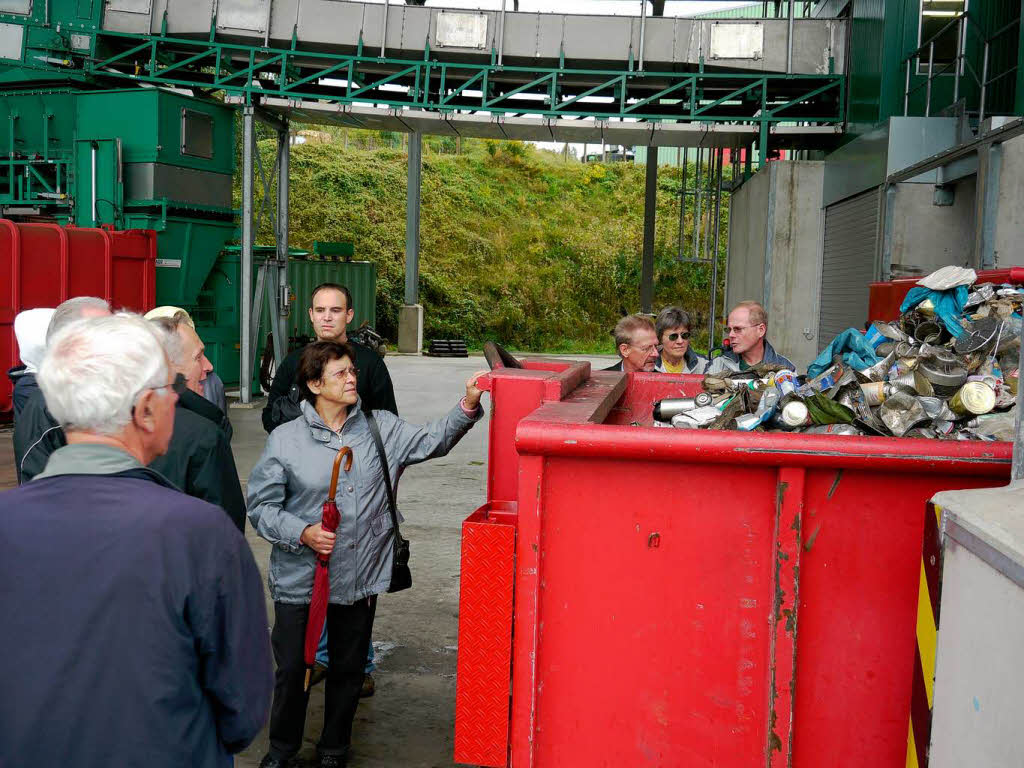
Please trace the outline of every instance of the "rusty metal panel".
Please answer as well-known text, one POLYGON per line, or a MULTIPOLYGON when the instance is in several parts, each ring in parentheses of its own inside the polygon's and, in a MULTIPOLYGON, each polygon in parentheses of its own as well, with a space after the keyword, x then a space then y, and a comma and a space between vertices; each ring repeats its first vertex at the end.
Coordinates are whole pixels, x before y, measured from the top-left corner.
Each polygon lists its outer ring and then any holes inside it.
POLYGON ((503 768, 507 764, 509 720, 514 561, 515 557, 515 502, 494 502, 476 511, 463 523, 454 758, 456 762, 503 768))

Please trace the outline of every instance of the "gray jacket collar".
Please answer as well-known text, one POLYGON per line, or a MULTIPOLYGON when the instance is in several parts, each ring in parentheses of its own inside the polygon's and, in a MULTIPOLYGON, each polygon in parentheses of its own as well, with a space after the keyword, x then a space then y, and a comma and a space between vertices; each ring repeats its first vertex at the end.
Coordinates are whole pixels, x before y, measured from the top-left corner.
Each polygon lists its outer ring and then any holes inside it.
MULTIPOLYGON (((313 438, 324 443, 329 443, 332 437, 338 435, 331 428, 327 426, 313 405, 304 399, 300 405, 303 417, 310 428, 313 438)), ((365 417, 363 413, 361 399, 357 397, 357 402, 349 407, 347 416, 341 430, 341 435, 356 428, 356 423, 365 417)))
POLYGON ((37 479, 61 475, 109 475, 131 470, 145 468, 138 460, 125 451, 112 446, 92 443, 78 443, 64 446, 55 451, 50 457, 43 472, 36 476, 37 479))
MULTIPOLYGON (((761 362, 756 365, 771 364, 788 364, 786 360, 779 355, 771 344, 765 338, 764 345, 764 353, 761 362)), ((723 355, 732 360, 738 364, 741 359, 739 355, 731 350, 723 351, 723 355)))

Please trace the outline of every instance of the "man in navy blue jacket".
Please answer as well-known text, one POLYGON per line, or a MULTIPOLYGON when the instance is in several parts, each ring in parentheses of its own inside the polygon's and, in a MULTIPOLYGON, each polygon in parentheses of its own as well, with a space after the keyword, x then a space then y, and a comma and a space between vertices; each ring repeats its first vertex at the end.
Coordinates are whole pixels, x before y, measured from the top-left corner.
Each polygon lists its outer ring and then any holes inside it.
POLYGON ((0 766, 120 766, 226 768, 260 731, 268 713, 272 682, 267 620, 260 574, 243 536, 219 508, 181 493, 146 464, 165 451, 173 429, 175 403, 185 381, 172 373, 160 341, 146 321, 133 315, 84 320, 67 327, 49 346, 37 376, 48 407, 65 432, 68 444, 52 453, 44 471, 32 482, 0 495, 0 602, 5 612, 0 641, 0 766))

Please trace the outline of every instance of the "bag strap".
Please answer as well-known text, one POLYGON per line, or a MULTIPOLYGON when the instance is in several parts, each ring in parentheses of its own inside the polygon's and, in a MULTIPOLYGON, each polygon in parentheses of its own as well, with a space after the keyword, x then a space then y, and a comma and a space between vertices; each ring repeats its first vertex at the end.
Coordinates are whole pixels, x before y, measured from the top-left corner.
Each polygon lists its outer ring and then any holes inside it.
POLYGON ((383 472, 384 480, 393 526, 395 531, 394 546, 396 548, 401 537, 395 499, 390 477, 389 467, 378 425, 372 412, 366 412, 365 416, 376 446, 383 472))

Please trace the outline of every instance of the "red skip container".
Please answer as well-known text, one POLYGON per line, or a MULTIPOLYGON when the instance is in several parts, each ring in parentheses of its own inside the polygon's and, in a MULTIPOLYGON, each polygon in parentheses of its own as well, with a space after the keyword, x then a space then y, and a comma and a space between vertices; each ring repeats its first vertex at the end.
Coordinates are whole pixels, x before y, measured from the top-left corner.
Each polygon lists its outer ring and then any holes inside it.
POLYGON ((1005 485, 1009 478, 1012 444, 823 435, 694 431, 652 427, 652 401, 700 392, 700 377, 591 371, 589 363, 526 360, 526 369, 496 369, 481 384, 492 392, 488 502, 464 524, 455 741, 456 762, 518 768, 629 766, 748 768, 754 766, 905 768, 910 730, 925 504, 938 490, 1005 485))
MULTIPOLYGON (((921 277, 913 277, 884 282, 874 282, 869 285, 869 303, 868 322, 880 321, 889 322, 899 319, 899 308, 907 294, 919 281, 921 277)), ((1011 267, 1006 269, 982 271, 977 272, 977 283, 1009 283, 1013 284, 1024 283, 1024 267, 1011 267)))
POLYGON ((42 223, 17 223, 4 219, 0 220, 0 332, 0 415, 9 415, 11 408, 11 384, 5 372, 20 363, 13 327, 14 318, 20 311, 41 307, 54 307, 73 296, 94 296, 106 299, 114 308, 145 312, 154 307, 155 297, 156 234, 149 230, 112 231, 105 229, 79 228, 42 223))

